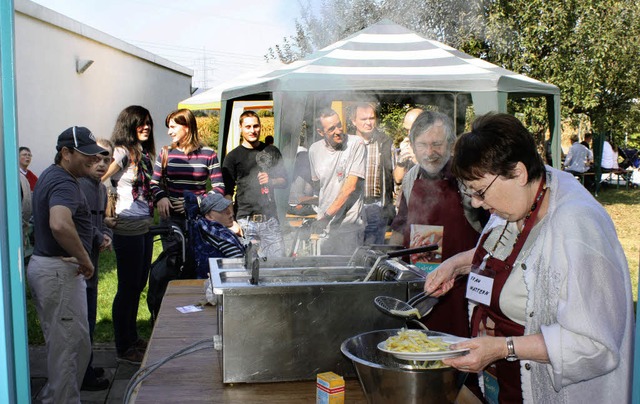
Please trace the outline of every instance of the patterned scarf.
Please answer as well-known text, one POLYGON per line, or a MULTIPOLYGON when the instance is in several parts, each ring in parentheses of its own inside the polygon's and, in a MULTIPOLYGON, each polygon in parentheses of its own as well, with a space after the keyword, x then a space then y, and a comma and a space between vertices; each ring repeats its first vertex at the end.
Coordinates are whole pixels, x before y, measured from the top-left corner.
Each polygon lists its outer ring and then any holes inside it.
POLYGON ((139 162, 137 163, 132 184, 132 195, 136 200, 141 194, 149 206, 149 214, 153 216, 153 198, 150 187, 150 182, 153 172, 153 168, 149 153, 143 150, 139 162))

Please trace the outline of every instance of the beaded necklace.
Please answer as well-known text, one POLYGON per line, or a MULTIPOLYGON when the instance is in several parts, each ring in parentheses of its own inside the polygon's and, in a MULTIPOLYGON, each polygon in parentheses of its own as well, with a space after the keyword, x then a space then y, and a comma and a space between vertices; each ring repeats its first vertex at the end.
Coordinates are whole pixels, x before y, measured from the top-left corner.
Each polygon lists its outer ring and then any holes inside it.
MULTIPOLYGON (((514 242, 514 246, 512 252, 516 251, 516 247, 522 234, 524 233, 525 240, 531 229, 529 225, 533 223, 537 217, 541 204, 540 202, 546 193, 548 188, 546 185, 546 177, 544 176, 539 186, 536 197, 523 221, 522 229, 519 232, 514 242)), ((494 257, 494 253, 500 243, 504 245, 502 242, 505 232, 510 232, 506 223, 493 248, 483 258, 483 266, 490 257, 494 257)), ((521 248, 517 248, 518 253, 521 248)))
POLYGON ((539 186, 536 197, 529 211, 525 217, 522 228, 518 234, 515 243, 517 243, 520 236, 524 233, 526 228, 526 236, 531 229, 527 227, 530 223, 533 225, 533 221, 537 218, 538 213, 541 206, 540 202, 546 193, 548 187, 546 185, 546 176, 543 176, 542 180, 539 186))

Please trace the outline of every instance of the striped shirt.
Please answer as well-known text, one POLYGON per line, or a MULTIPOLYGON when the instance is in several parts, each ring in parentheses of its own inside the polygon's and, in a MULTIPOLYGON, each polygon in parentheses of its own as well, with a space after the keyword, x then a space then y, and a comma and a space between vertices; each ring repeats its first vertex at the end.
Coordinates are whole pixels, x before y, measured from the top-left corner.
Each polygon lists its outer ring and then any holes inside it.
POLYGON ((363 139, 366 149, 367 154, 366 154, 365 193, 365 198, 381 198, 381 163, 379 147, 377 142, 372 139, 368 141, 363 139))
POLYGON ((240 239, 229 229, 217 222, 209 220, 199 215, 195 221, 194 226, 198 229, 190 228, 190 242, 192 246, 196 263, 196 269, 197 277, 201 279, 207 279, 209 271, 209 258, 240 258, 244 256, 245 252, 245 248, 240 239))
POLYGON ((184 191, 189 191, 197 195, 202 195, 206 193, 207 180, 211 181, 212 191, 224 194, 225 189, 220 166, 216 152, 208 147, 202 147, 186 155, 178 149, 170 149, 166 170, 166 177, 168 189, 164 190, 160 186, 162 174, 162 152, 157 156, 151 181, 151 189, 155 202, 167 196, 172 203, 183 198, 184 191))

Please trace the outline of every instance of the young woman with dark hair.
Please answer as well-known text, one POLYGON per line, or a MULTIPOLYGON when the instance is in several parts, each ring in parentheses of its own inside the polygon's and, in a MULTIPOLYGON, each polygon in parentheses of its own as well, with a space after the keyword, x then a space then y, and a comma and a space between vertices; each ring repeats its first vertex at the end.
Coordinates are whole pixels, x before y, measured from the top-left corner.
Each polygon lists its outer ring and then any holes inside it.
POLYGON ((147 342, 139 338, 137 330, 137 318, 140 295, 146 285, 150 270, 153 248, 153 238, 149 233, 149 227, 152 223, 154 206, 150 183, 153 171, 152 162, 155 156, 155 146, 153 134, 153 123, 150 113, 146 108, 134 105, 126 108, 118 115, 111 139, 114 144, 114 160, 103 177, 103 181, 110 179, 112 184, 117 190, 116 218, 109 218, 114 234, 113 245, 116 256, 118 283, 117 291, 113 303, 112 311, 117 357, 119 361, 137 364, 141 363, 147 342))

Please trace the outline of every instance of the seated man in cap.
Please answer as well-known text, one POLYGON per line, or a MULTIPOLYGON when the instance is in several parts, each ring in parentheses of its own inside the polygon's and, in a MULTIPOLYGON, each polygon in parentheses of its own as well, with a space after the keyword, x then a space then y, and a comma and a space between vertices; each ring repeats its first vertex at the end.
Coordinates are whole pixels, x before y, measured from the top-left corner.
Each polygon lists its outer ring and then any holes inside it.
POLYGON ((235 222, 232 202, 221 195, 216 193, 209 194, 200 201, 198 206, 198 198, 190 192, 184 192, 185 206, 188 222, 189 243, 193 249, 196 266, 196 273, 198 278, 207 278, 209 271, 208 258, 234 258, 243 257, 245 253, 245 247, 241 238, 233 230, 234 226, 240 229, 235 222))

